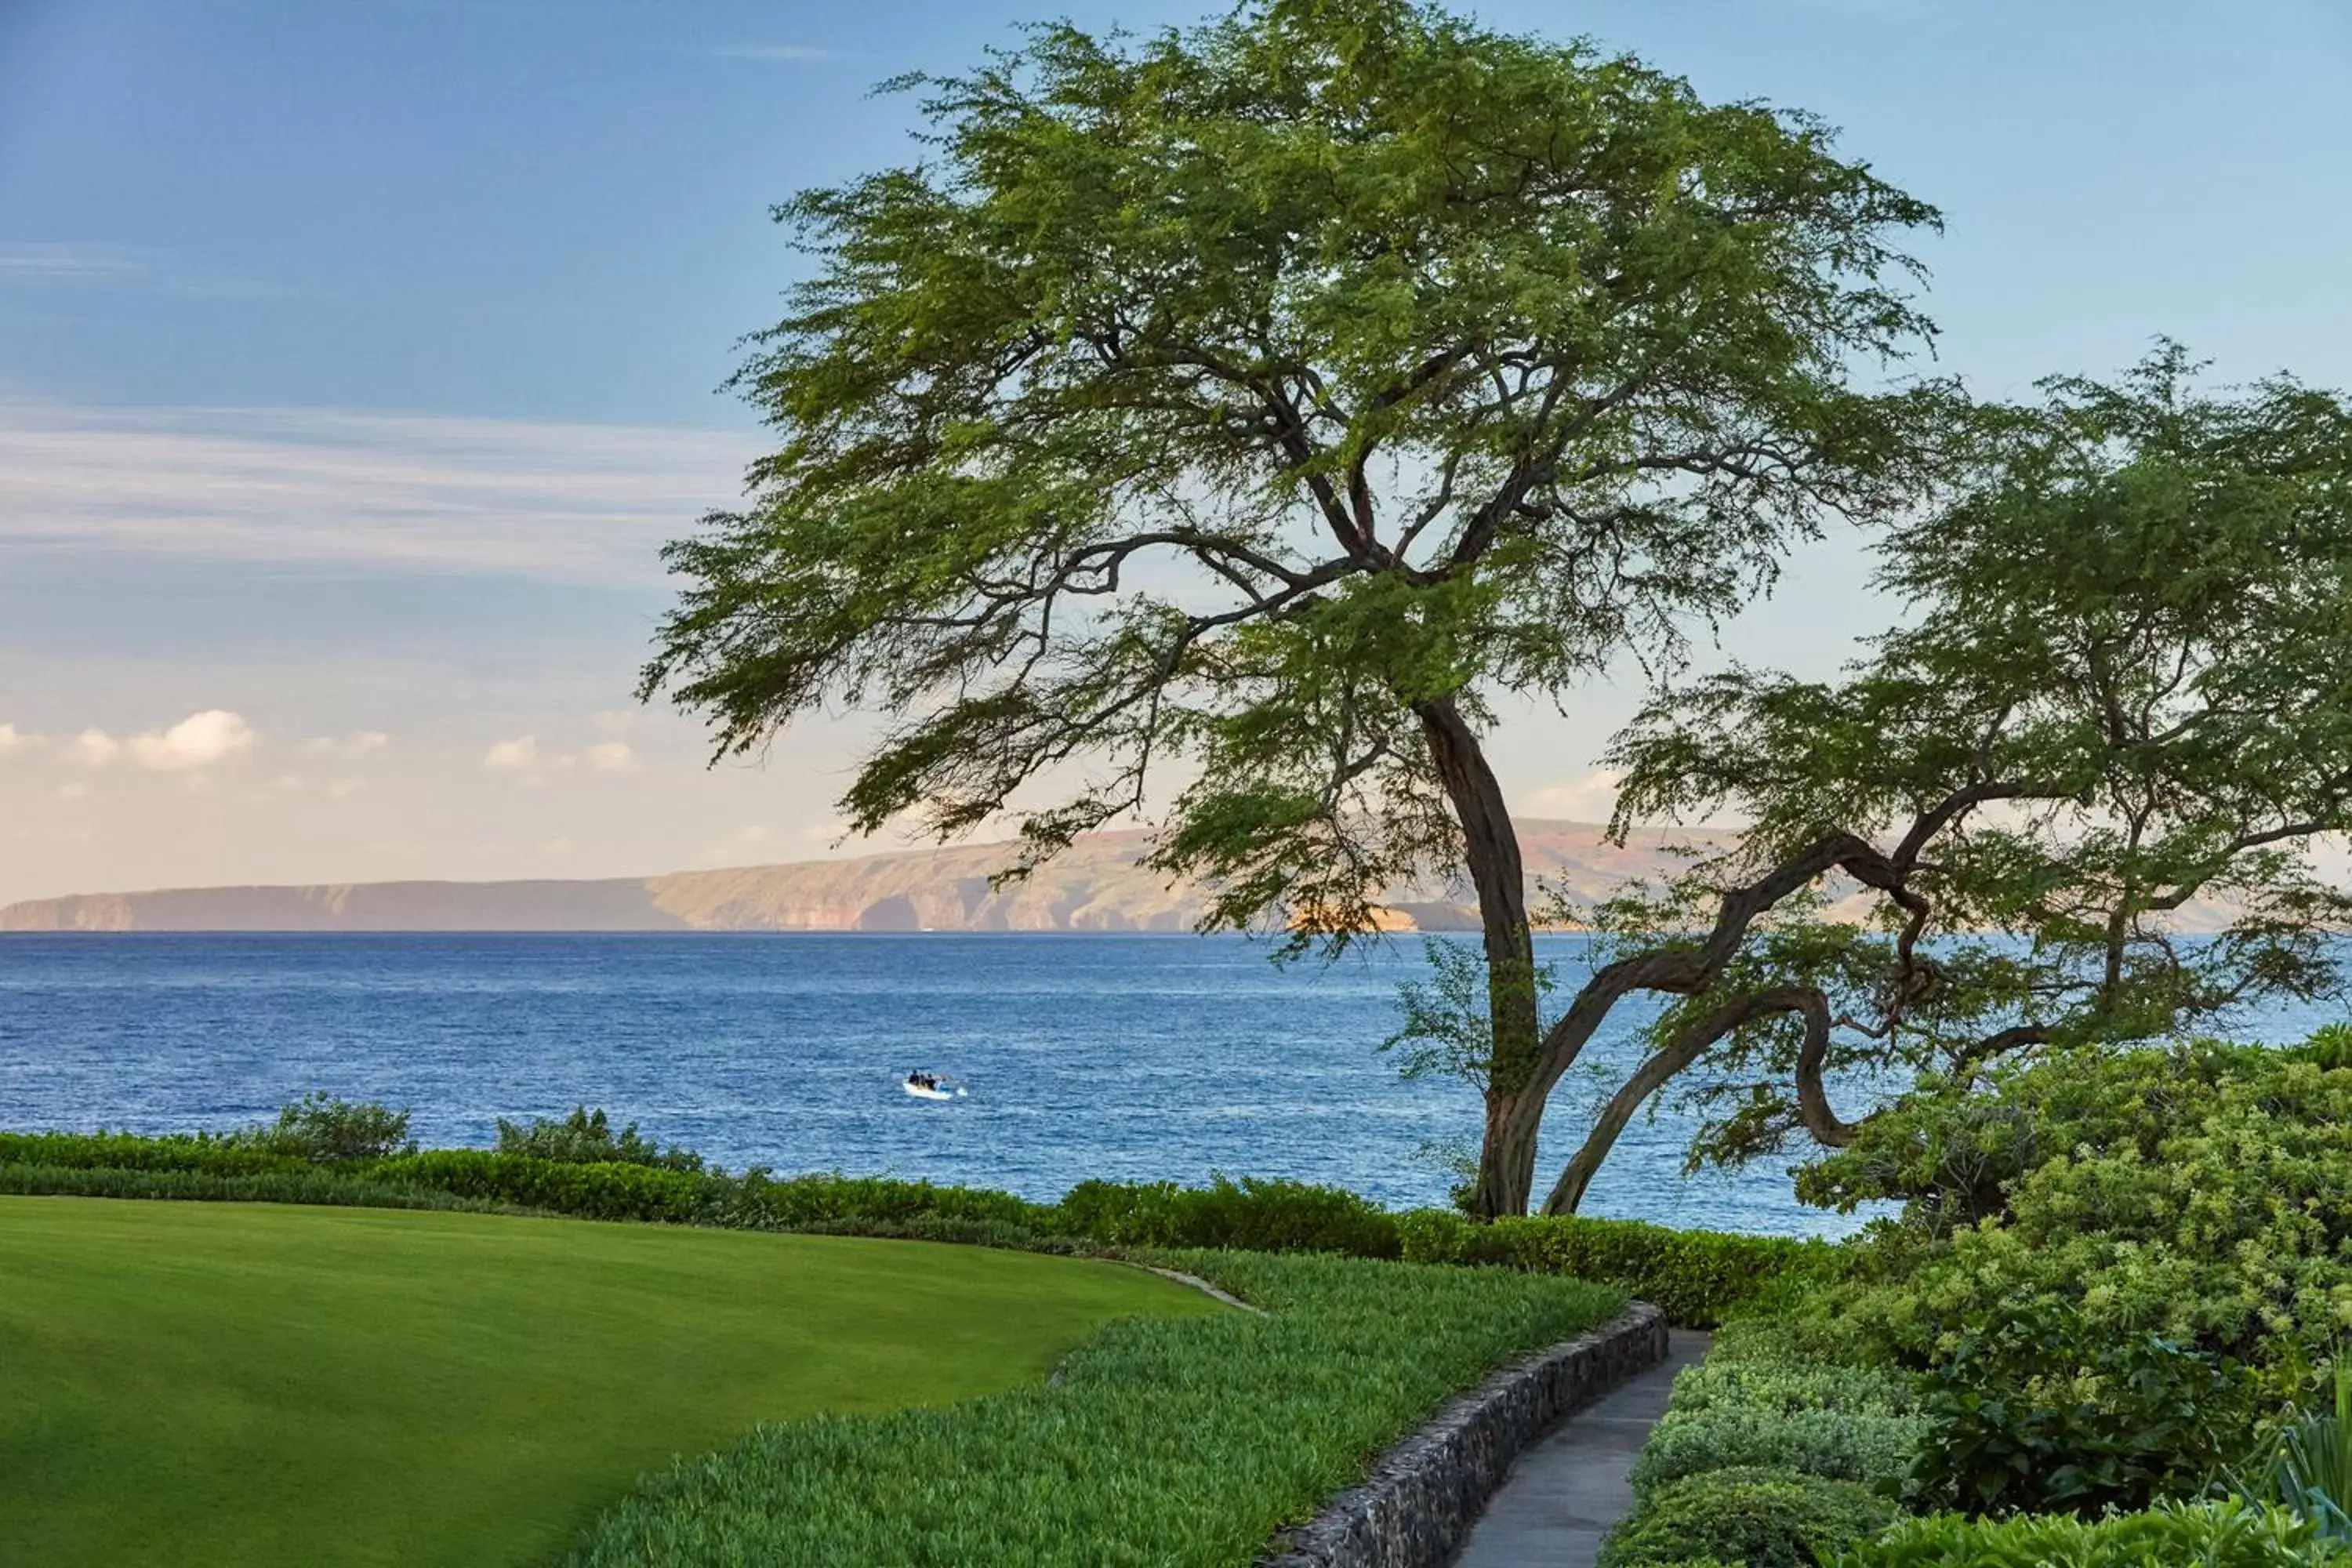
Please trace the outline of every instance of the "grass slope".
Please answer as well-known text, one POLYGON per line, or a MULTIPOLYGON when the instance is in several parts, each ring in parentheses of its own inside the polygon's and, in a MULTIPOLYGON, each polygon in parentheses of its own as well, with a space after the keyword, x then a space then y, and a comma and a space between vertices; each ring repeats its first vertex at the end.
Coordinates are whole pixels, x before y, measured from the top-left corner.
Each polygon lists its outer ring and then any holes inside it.
POLYGON ((981 1394, 1039 1377, 1108 1318, 1221 1311, 1197 1293, 1111 1265, 975 1248, 452 1214, 0 1196, 0 1561, 58 1567, 169 1562, 178 1565, 519 1564, 552 1560, 645 1470, 725 1445, 757 1422, 821 1412, 876 1412, 981 1394))

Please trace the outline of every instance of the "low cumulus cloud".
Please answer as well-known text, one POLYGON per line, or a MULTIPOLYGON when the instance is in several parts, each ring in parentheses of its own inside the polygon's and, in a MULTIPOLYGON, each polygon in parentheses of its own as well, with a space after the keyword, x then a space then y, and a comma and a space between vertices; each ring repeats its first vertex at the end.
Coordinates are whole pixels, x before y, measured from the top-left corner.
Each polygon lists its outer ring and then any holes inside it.
POLYGON ((14 723, 0 723, 0 757, 19 752, 29 750, 35 742, 35 737, 21 732, 14 723))
POLYGON ((188 716, 167 728, 118 738, 100 728, 87 728, 58 747, 65 759, 89 768, 103 768, 122 762, 154 772, 189 773, 250 755, 257 743, 257 732, 240 714, 224 710, 207 710, 188 716))
POLYGON ((494 773, 526 773, 540 770, 545 764, 536 739, 530 734, 496 742, 488 749, 483 759, 484 769, 494 773))
POLYGON ((250 753, 255 742, 255 731, 240 715, 227 710, 213 710, 194 714, 166 730, 131 737, 127 744, 131 758, 142 767, 163 772, 182 772, 204 768, 250 753))

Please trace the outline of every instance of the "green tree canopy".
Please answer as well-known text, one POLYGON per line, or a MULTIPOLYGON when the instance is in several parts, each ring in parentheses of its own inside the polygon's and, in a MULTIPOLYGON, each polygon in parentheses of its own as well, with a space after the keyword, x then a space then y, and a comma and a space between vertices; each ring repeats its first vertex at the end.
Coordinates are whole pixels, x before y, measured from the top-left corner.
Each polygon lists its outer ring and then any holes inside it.
POLYGON ((752 470, 750 500, 668 552, 685 584, 643 684, 709 716, 722 752, 757 748, 801 715, 840 702, 891 716, 844 800, 859 831, 909 816, 945 836, 1012 816, 1034 862, 1128 813, 1161 815, 1157 866, 1212 881, 1220 922, 1275 921, 1335 942, 1369 929, 1382 888, 1435 872, 1466 878, 1481 903, 1493 1042, 1482 1206, 1523 1209, 1533 1173, 1538 1024, 1524 874, 1506 802, 1483 752, 1498 693, 1557 693, 1628 647, 1671 658, 1687 618, 1729 612, 1769 575, 1781 546, 1834 517, 1878 518, 1916 492, 1917 432, 1943 395, 1864 395, 1849 374, 1924 342, 1900 241, 1937 215, 1834 153, 1820 122, 1753 104, 1708 105, 1679 79, 1582 46, 1506 36, 1404 0, 1262 0, 1201 28, 1132 39, 1045 26, 967 76, 920 80, 929 157, 780 207, 814 268, 739 375, 782 444, 752 470))
POLYGON ((1843 1145, 1853 1131, 1831 1105, 1824 1079, 1837 1068, 1931 1070, 1954 1082, 2017 1054, 2148 1039, 2221 1024, 2240 1008, 2341 994, 2332 936, 2352 921, 2352 899, 2314 860, 2317 841, 2352 827, 2352 406, 2282 378, 2228 395, 2201 394, 2184 352, 2166 343, 2117 384, 2053 379, 2042 407, 1991 413, 1956 496, 1883 536, 1879 585, 1910 612, 1838 681, 1737 668, 1658 697, 1614 744, 1624 778, 1618 819, 1739 816, 1752 824, 1735 851, 1609 910, 1612 950, 1546 1037, 1540 1073, 1556 1081, 1616 1003, 1637 991, 1665 992, 1674 1003, 1648 1032, 1648 1052, 1554 1188, 1549 1206, 1572 1209, 1626 1118, 1678 1073, 1704 1062, 1716 1116, 1696 1152, 1733 1161, 1780 1147, 1793 1134, 1843 1145))

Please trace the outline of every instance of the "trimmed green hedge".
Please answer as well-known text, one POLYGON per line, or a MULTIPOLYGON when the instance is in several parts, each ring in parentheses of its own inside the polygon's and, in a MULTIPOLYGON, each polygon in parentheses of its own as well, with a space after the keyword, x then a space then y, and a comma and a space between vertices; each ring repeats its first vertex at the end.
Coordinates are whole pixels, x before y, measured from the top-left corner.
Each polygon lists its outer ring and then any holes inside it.
POLYGON ((1608 1537, 1598 1558, 1599 1568, 1681 1568, 1696 1560, 1716 1558, 1754 1568, 1814 1568, 1832 1555, 1879 1536, 1896 1518, 1895 1506, 1862 1485, 1782 1468, 1746 1467, 1710 1471, 1667 1483, 1650 1494, 1608 1537))
POLYGON ((578 1164, 469 1150, 434 1150, 377 1161, 364 1169, 365 1179, 589 1218, 682 1223, 694 1220, 704 1203, 704 1178, 694 1173, 629 1163, 578 1164))
POLYGON ((1208 1247, 1271 1252, 1331 1252, 1374 1258, 1395 1258, 1401 1255, 1398 1218, 1353 1192, 1287 1180, 1243 1179, 1237 1183, 1219 1176, 1206 1188, 1184 1187, 1173 1183, 1118 1184, 1091 1180, 1077 1184, 1059 1204, 1054 1228, 1110 1245, 1171 1247, 1208 1247))
POLYGON ((1398 1216, 1402 1255, 1407 1260, 1503 1266, 1528 1271, 1605 1280, 1660 1307, 1674 1322, 1694 1328, 1710 1328, 1756 1305, 1760 1296, 1787 1289, 1793 1279, 1843 1278, 1846 1257, 1829 1242, 1673 1229, 1643 1222, 1574 1216, 1537 1216, 1475 1225, 1446 1211, 1419 1210, 1398 1216))
POLYGON ((225 1176, 316 1169, 313 1163, 300 1156, 261 1146, 243 1138, 198 1133, 158 1136, 101 1131, 95 1133, 0 1133, 0 1166, 21 1165, 65 1169, 197 1172, 225 1176))
POLYGON ((446 1194, 461 1200, 592 1218, 977 1241, 998 1245, 1209 1247, 1270 1252, 1328 1252, 1373 1258, 1486 1266, 1603 1281, 1658 1305, 1679 1325, 1710 1328, 1809 1280, 1843 1278, 1847 1255, 1828 1243, 1672 1229, 1644 1223, 1578 1217, 1525 1218, 1476 1226, 1446 1210, 1393 1214, 1346 1190, 1286 1180, 1217 1179, 1207 1186, 1082 1182, 1057 1204, 1034 1204, 1003 1192, 886 1179, 817 1174, 779 1179, 760 1169, 740 1175, 639 1161, 589 1163, 485 1150, 431 1150, 320 1165, 245 1137, 0 1133, 0 1165, 92 1173, 83 1188, 55 1173, 45 1191, 206 1196, 201 1182, 167 1192, 127 1186, 107 1172, 180 1172, 229 1179, 269 1173, 316 1178, 285 1189, 315 1194, 284 1201, 368 1203, 366 1193, 391 1189, 446 1194))
POLYGON ((343 1174, 312 1169, 233 1173, 182 1169, 131 1169, 0 1163, 0 1194, 266 1203, 451 1211, 514 1212, 513 1205, 466 1198, 431 1190, 357 1180, 343 1174))
POLYGON ((1664 1484, 1689 1475, 1742 1467, 1770 1467, 1795 1470, 1827 1479, 1861 1482, 1886 1494, 1898 1490, 1931 1426, 1922 1415, 1865 1415, 1845 1410, 1811 1409, 1787 1413, 1758 1408, 1726 1407, 1702 1410, 1671 1410, 1656 1424, 1629 1475, 1636 1493, 1647 1496, 1664 1484))

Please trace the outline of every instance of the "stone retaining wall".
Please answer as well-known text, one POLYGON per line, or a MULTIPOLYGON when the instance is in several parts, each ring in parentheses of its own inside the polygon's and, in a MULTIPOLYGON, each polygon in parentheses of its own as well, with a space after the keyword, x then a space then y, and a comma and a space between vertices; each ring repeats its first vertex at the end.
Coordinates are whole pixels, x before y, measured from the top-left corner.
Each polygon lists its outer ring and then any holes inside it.
POLYGON ((1665 1359, 1668 1331, 1664 1313, 1654 1306, 1638 1303, 1613 1322, 1515 1364, 1443 1408, 1431 1421, 1382 1455, 1364 1482, 1332 1500, 1311 1521, 1285 1532, 1259 1561, 1258 1568, 1438 1568, 1449 1560, 1520 1452, 1548 1434, 1559 1420, 1665 1359))

